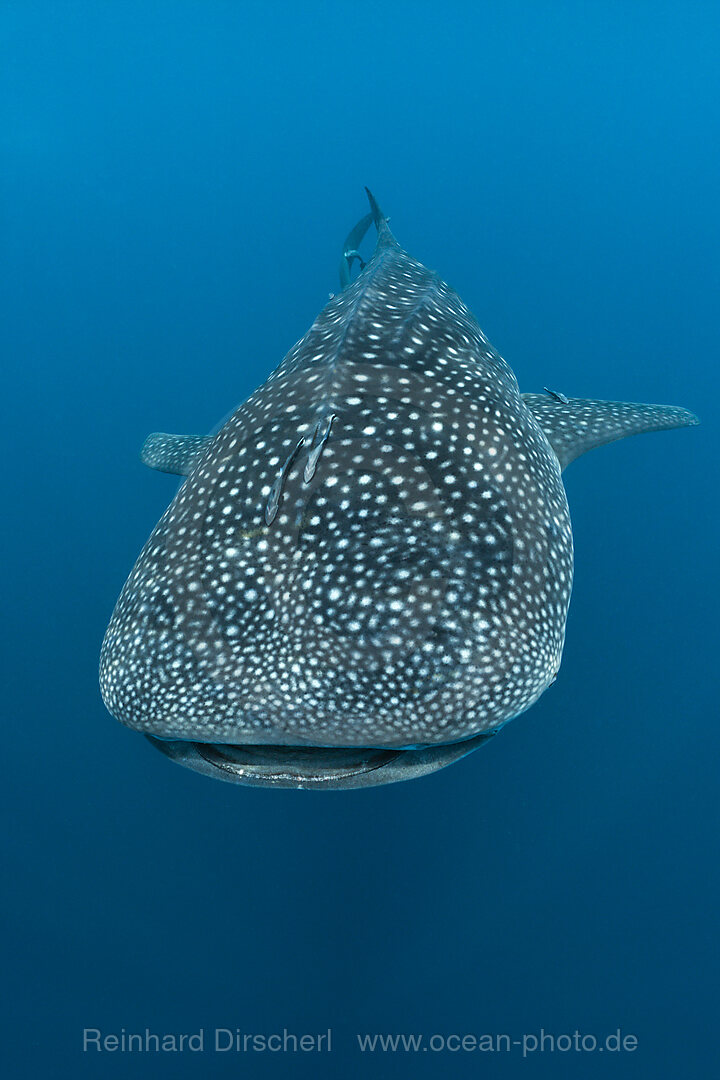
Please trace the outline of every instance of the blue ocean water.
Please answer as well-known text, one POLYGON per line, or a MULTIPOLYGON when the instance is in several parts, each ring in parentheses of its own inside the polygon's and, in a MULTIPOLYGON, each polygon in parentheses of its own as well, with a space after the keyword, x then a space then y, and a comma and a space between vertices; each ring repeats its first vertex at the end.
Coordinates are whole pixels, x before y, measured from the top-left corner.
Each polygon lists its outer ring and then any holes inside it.
POLYGON ((97 1077, 714 1076, 718 1067, 717 563, 720 12, 714 3, 423 3, 108 2, 26 3, 7 2, 0 13, 4 531, 4 948, 3 1077, 97 1077), (137 454, 148 431, 206 432, 265 378, 335 290, 341 240, 365 209, 363 184, 373 186, 402 245, 455 286, 528 391, 551 386, 575 396, 664 402, 694 409, 704 426, 621 442, 585 456, 565 474, 576 541, 576 576, 561 677, 534 708, 470 758, 420 782, 335 795, 248 789, 213 782, 172 765, 104 712, 97 685, 98 648, 117 595, 141 546, 175 491, 174 479, 143 469, 137 454), (205 1033, 205 1052, 82 1052, 83 1031, 205 1033), (215 1027, 255 1034, 332 1032, 332 1052, 211 1051, 215 1027), (531 1037, 616 1033, 637 1039, 636 1050, 532 1049, 531 1037), (450 1034, 507 1033, 522 1044, 490 1051, 435 1049, 450 1034), (360 1051, 358 1034, 421 1033, 424 1050, 360 1051))

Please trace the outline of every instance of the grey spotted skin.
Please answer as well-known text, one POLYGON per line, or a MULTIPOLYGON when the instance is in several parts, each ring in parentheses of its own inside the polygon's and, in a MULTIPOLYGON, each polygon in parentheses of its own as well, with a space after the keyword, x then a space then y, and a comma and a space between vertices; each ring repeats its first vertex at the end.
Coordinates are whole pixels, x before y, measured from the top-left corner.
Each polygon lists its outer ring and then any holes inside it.
POLYGON ((102 647, 100 678, 106 707, 124 724, 145 734, 170 758, 206 774, 243 784, 321 788, 369 786, 426 774, 466 755, 531 705, 554 680, 559 669, 573 574, 573 537, 560 469, 586 450, 632 433, 696 423, 685 409, 569 399, 558 393, 521 396, 515 377, 453 289, 399 246, 371 195, 371 213, 351 233, 344 249, 343 291, 331 299, 303 338, 214 437, 151 435, 143 449, 143 461, 187 478, 145 546, 119 598, 102 647), (356 249, 372 220, 378 229, 375 254, 363 265, 356 249), (353 282, 349 270, 356 258, 364 268, 353 282))
POLYGON ((523 393, 524 400, 543 429, 563 469, 579 456, 589 450, 636 433, 664 430, 698 423, 696 418, 683 408, 620 402, 565 398, 550 391, 550 396, 523 393))

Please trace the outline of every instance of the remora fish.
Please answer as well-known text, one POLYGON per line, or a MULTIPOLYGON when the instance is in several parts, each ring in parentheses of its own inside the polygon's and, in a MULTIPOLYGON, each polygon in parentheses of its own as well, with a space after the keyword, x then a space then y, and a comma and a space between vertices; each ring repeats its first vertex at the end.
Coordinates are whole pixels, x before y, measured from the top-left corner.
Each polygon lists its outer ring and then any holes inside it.
POLYGON ((348 236, 341 266, 342 292, 332 297, 308 331, 271 375, 212 437, 151 435, 141 454, 149 466, 188 477, 149 538, 117 602, 102 648, 99 681, 109 711, 173 759, 208 775, 239 783, 327 789, 377 785, 424 775, 463 757, 530 706, 555 679, 560 665, 573 571, 573 535, 560 471, 583 452, 630 434, 696 424, 695 416, 681 408, 574 399, 556 392, 521 395, 514 375, 452 288, 401 249, 371 194, 371 211, 348 236), (372 221, 378 230, 375 253, 365 266, 356 249, 372 221), (352 283, 349 269, 356 258, 363 269, 352 283))

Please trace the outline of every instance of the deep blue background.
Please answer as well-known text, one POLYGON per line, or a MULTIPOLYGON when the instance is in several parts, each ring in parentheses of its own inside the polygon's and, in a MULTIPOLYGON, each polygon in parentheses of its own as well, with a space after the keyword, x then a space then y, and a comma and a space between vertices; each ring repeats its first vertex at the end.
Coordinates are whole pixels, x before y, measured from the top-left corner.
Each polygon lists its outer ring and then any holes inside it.
POLYGON ((6 516, 3 617, 4 900, 4 1076, 100 1077, 303 1076, 713 1076, 717 1067, 718 953, 717 474, 720 11, 715 3, 434 3, 10 2, 0 12, 2 266, 3 504, 6 516), (703 427, 622 442, 580 460, 566 475, 576 537, 576 580, 561 678, 541 702, 485 749, 440 774, 412 784, 334 795, 244 789, 213 782, 173 766, 105 713, 97 687, 97 650, 121 584, 176 484, 141 467, 137 454, 147 431, 205 432, 262 381, 334 291, 341 239, 365 209, 362 184, 373 186, 402 244, 456 287, 528 391, 551 385, 569 394, 683 404, 701 414, 703 427), (333 1058, 81 1055, 81 1028, 190 1031, 204 1024, 254 1032, 334 1030, 333 1058), (619 1027, 640 1039, 634 1056, 409 1055, 361 1057, 354 1032, 612 1031, 619 1027))

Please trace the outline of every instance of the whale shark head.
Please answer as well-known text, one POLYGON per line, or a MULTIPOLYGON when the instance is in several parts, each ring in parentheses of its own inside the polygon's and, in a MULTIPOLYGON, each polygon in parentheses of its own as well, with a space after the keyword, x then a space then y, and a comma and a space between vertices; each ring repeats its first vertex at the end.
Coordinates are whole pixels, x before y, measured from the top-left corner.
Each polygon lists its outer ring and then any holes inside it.
POLYGON ((100 678, 105 705, 125 725, 144 733, 168 756, 203 773, 243 784, 324 788, 366 786, 423 775, 469 753, 533 703, 556 677, 560 664, 573 572, 572 531, 560 470, 586 449, 630 433, 696 422, 686 410, 570 399, 561 394, 521 395, 514 375, 453 289, 401 248, 371 195, 371 213, 349 234, 341 266, 342 288, 280 364, 212 437, 151 435, 142 452, 148 465, 187 477, 147 542, 119 598, 103 643, 100 678), (374 255, 365 265, 356 249, 372 221, 378 230, 374 255), (362 271, 351 281, 350 268, 358 258, 362 271))

